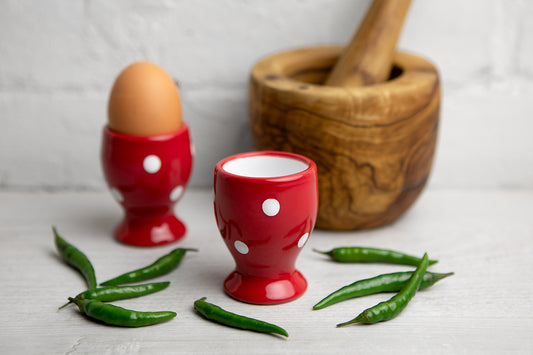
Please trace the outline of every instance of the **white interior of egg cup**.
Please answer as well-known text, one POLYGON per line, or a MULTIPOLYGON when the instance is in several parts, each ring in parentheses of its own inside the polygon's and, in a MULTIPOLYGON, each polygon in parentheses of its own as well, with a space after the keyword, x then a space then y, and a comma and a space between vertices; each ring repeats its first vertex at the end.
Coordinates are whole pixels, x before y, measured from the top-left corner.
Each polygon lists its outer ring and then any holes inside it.
POLYGON ((309 164, 301 160, 286 156, 266 155, 257 155, 253 156, 249 156, 232 159, 222 165, 222 169, 228 173, 244 177, 261 178, 267 178, 288 176, 302 172, 309 168, 309 164))

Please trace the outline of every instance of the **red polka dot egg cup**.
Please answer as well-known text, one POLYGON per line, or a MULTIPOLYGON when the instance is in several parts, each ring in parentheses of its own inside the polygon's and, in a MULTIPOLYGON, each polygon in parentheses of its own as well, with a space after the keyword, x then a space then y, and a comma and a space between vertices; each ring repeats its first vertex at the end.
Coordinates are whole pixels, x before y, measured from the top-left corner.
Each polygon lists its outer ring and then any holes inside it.
POLYGON ((186 227, 175 215, 173 209, 175 204, 181 197, 191 174, 193 158, 188 126, 185 122, 178 131, 169 134, 141 137, 114 132, 107 127, 104 127, 101 157, 104 175, 112 194, 119 204, 124 208, 125 214, 124 218, 116 228, 114 232, 115 238, 123 243, 138 246, 155 246, 171 243, 180 239, 185 235, 186 227))
POLYGON ((296 259, 307 241, 316 221, 318 202, 317 171, 315 163, 307 158, 296 154, 283 152, 264 151, 239 154, 224 159, 216 165, 214 177, 214 206, 217 225, 224 241, 235 261, 237 268, 224 280, 224 289, 233 298, 253 304, 276 304, 290 301, 302 295, 307 287, 307 282, 303 275, 295 268, 296 259))

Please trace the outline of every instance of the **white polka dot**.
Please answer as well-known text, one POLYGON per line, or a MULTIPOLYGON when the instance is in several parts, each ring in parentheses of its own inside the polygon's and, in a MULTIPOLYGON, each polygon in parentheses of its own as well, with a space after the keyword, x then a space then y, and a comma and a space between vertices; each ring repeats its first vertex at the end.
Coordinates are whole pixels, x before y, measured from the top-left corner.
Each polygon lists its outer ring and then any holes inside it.
POLYGON ((143 161, 143 167, 146 172, 151 174, 155 173, 159 171, 161 167, 161 162, 160 158, 155 155, 148 155, 143 161))
POLYGON ((244 242, 238 240, 234 242, 234 246, 237 251, 242 254, 246 254, 249 252, 249 248, 248 247, 244 242))
POLYGON ((123 196, 120 191, 116 188, 112 188, 110 189, 111 193, 115 199, 119 202, 123 202, 124 200, 123 196))
POLYGON ((193 143, 191 143, 190 146, 190 150, 192 155, 195 156, 196 154, 195 147, 193 143))
POLYGON ((170 196, 170 200, 172 201, 176 201, 182 196, 184 189, 181 185, 176 187, 171 191, 170 196))
POLYGON ((301 248, 305 245, 309 237, 309 233, 305 233, 305 234, 301 236, 298 242, 298 247, 301 248))
POLYGON ((264 213, 268 216, 274 216, 278 214, 280 209, 280 203, 275 199, 270 198, 264 201, 262 205, 262 209, 264 213))

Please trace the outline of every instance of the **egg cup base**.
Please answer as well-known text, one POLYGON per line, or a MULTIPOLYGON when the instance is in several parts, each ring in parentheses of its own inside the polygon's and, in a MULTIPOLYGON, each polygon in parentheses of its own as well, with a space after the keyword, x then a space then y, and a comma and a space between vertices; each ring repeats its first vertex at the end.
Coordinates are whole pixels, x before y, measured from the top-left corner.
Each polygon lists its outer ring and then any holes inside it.
POLYGON ((158 246, 172 243, 184 238, 186 231, 186 227, 172 212, 167 214, 145 215, 142 216, 127 214, 121 223, 115 228, 114 235, 119 242, 129 245, 140 246, 158 246))
POLYGON ((224 282, 224 289, 226 293, 235 299, 246 303, 270 305, 288 302, 298 298, 305 293, 307 286, 307 282, 304 276, 297 270, 281 275, 275 279, 254 276, 245 274, 236 270, 228 275, 224 282))

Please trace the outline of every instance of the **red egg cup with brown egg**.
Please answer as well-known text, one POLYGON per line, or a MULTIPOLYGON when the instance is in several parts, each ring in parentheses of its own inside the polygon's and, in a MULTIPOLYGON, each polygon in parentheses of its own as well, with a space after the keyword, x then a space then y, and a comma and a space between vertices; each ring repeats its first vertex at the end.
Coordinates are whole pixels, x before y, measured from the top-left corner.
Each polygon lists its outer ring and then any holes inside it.
POLYGON ((227 247, 235 260, 236 268, 224 281, 224 289, 233 298, 253 304, 278 304, 296 299, 304 293, 307 287, 307 282, 303 275, 295 268, 296 259, 307 241, 316 221, 318 205, 317 171, 314 161, 300 155, 284 152, 263 151, 235 155, 222 160, 215 166, 214 181, 214 209, 218 228, 227 247))
POLYGON ((108 127, 104 127, 101 157, 104 175, 113 196, 125 211, 124 219, 119 223, 114 232, 115 238, 122 243, 138 246, 155 246, 171 243, 180 239, 185 235, 186 227, 174 214, 174 205, 181 199, 191 173, 193 160, 192 149, 188 126, 184 121, 180 129, 172 133, 148 136, 136 136, 115 132, 108 127))

